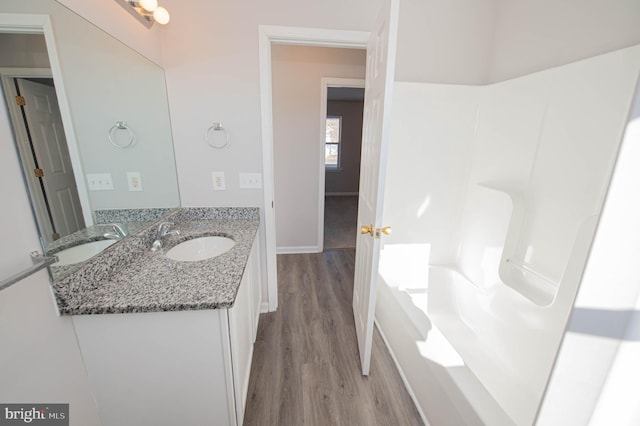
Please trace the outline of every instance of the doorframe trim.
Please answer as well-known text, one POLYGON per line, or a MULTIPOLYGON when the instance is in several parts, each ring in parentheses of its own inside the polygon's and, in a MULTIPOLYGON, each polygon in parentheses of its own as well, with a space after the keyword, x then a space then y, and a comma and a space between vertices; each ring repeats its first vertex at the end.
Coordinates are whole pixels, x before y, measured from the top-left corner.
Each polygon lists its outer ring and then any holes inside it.
POLYGON ((275 311, 278 305, 277 290, 277 274, 274 175, 273 148, 273 112, 271 58, 271 44, 315 46, 341 48, 366 48, 370 32, 279 26, 259 25, 258 31, 261 117, 262 160, 263 164, 263 214, 265 238, 265 263, 262 270, 266 270, 269 311, 275 311))
POLYGON ((70 106, 67 96, 57 49, 57 45, 50 16, 38 14, 24 14, 0 13, 0 32, 4 33, 27 34, 42 34, 45 39, 51 74, 54 81, 55 89, 66 139, 69 150, 70 159, 74 172, 74 176, 80 200, 85 226, 93 225, 93 218, 86 184, 72 118, 70 106))
MULTIPOLYGON (((328 91, 329 88, 365 88, 365 79, 361 79, 332 77, 321 78, 320 91, 321 89, 320 123, 319 148, 320 152, 319 159, 320 159, 319 170, 319 184, 318 193, 319 197, 318 206, 318 246, 321 253, 324 249, 324 223, 325 201, 325 180, 326 176, 325 155, 325 134, 323 131, 327 117, 328 91)), ((343 149, 340 146, 340 151, 343 149)))

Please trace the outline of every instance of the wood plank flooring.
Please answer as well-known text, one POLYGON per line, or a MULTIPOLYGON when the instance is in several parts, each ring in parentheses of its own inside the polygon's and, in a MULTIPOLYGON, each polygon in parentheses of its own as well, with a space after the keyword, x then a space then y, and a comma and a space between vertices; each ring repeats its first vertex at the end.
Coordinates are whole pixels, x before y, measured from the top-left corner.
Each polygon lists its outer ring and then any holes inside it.
POLYGON ((324 221, 324 249, 352 248, 356 248, 357 224, 358 196, 325 196, 324 221))
POLYGON ((423 425, 420 417, 377 330, 375 331, 370 376, 362 377, 351 305, 355 249, 346 249, 313 254, 278 255, 279 309, 275 312, 261 315, 255 347, 243 425, 278 426, 323 425, 367 426, 376 425, 423 425))

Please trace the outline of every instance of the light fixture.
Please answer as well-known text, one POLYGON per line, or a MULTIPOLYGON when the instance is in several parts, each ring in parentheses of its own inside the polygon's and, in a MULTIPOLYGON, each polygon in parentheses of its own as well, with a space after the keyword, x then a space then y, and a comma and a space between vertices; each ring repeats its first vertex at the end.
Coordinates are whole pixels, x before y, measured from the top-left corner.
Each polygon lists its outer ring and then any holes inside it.
POLYGON ((158 0, 115 0, 119 3, 148 28, 152 26, 154 22, 164 25, 170 21, 170 13, 163 7, 158 6, 158 0))
POLYGON ((131 1, 132 4, 133 2, 135 7, 135 2, 136 4, 144 9, 149 12, 153 12, 158 7, 158 3, 157 0, 140 0, 136 1, 131 1))
POLYGON ((168 11, 163 7, 157 7, 153 12, 153 17, 155 21, 162 25, 166 25, 170 20, 170 15, 168 11))

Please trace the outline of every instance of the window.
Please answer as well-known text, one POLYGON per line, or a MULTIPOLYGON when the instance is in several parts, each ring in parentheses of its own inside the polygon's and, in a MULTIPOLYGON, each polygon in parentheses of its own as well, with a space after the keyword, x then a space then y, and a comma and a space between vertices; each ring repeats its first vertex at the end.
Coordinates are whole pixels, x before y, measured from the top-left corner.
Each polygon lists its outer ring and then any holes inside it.
POLYGON ((332 117, 327 117, 326 120, 325 152, 325 167, 329 169, 338 169, 340 165, 341 125, 342 117, 336 116, 332 117))

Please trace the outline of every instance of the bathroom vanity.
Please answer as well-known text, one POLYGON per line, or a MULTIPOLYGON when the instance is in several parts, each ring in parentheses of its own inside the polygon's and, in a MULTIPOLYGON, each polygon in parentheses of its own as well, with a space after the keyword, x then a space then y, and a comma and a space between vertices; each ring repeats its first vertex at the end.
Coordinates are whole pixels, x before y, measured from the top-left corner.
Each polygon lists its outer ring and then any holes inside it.
POLYGON ((260 259, 257 232, 259 225, 258 208, 218 209, 195 208, 176 210, 148 228, 113 245, 62 280, 53 281, 60 312, 64 315, 71 315, 84 361, 103 425, 149 424, 158 425, 194 424, 201 425, 242 425, 261 301, 260 259), (235 244, 225 252, 204 260, 174 260, 166 255, 172 248, 186 241, 213 236, 230 238, 235 244), (163 238, 161 250, 150 251, 160 222, 172 222, 172 228, 180 232, 163 238))

